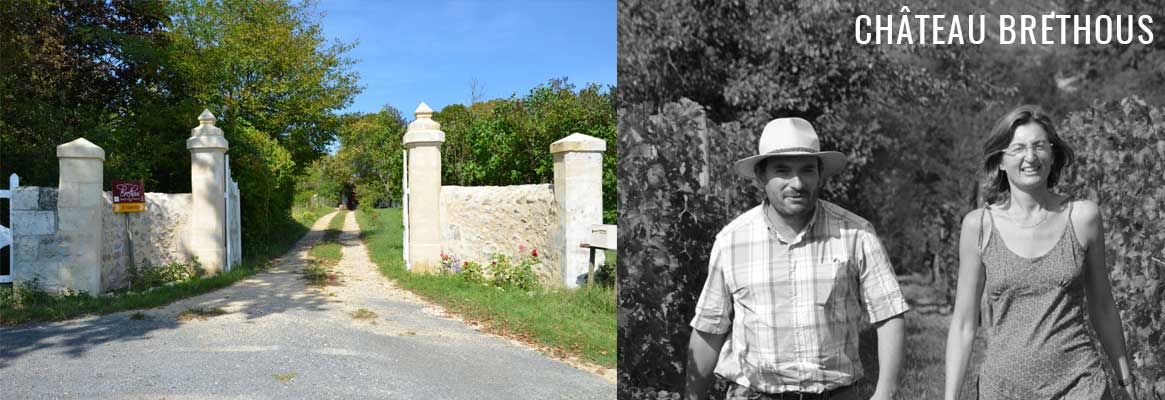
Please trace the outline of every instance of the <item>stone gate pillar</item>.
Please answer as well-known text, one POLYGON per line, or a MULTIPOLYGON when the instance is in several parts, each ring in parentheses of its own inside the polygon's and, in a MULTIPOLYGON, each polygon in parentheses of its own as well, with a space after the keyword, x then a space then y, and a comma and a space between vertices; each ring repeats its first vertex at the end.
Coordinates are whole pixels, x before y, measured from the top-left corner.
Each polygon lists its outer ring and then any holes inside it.
MULTIPOLYGON (((592 225, 602 224, 602 156, 606 149, 606 141, 579 133, 574 133, 549 145, 553 155, 554 181, 554 193, 558 206, 559 225, 553 242, 560 257, 562 276, 566 287, 577 287, 576 279, 588 271, 589 257, 589 249, 579 247, 590 239, 592 225)), ((596 256, 596 263, 601 263, 604 255, 601 251, 596 256)))
POLYGON ((191 130, 192 136, 185 142, 191 153, 191 185, 192 201, 186 239, 186 248, 190 255, 196 256, 204 269, 209 275, 224 270, 226 261, 225 220, 226 213, 224 195, 226 187, 226 175, 225 154, 229 146, 221 129, 215 126, 216 118, 208 110, 204 110, 199 117, 200 125, 191 130))
POLYGON ((440 196, 442 171, 440 147, 444 141, 445 133, 440 130, 440 124, 431 119, 433 112, 423 101, 415 111, 415 120, 409 124, 403 140, 408 159, 408 187, 409 195, 408 220, 409 238, 408 261, 413 271, 428 272, 436 271, 439 266, 442 248, 440 218, 440 196))
POLYGON ((58 232, 65 255, 56 269, 57 275, 56 283, 62 288, 85 292, 95 296, 103 293, 105 289, 102 284, 103 212, 104 202, 102 193, 104 150, 83 138, 79 138, 71 142, 57 146, 60 169, 57 210, 58 232))

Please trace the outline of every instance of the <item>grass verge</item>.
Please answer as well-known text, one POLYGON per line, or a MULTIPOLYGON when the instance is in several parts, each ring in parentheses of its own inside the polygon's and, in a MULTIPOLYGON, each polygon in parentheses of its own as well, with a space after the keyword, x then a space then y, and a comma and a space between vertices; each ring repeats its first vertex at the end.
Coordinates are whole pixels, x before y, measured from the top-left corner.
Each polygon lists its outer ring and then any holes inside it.
POLYGON ((617 335, 616 296, 613 287, 574 290, 564 289, 525 291, 473 284, 454 276, 411 274, 403 268, 401 209, 378 209, 367 211, 361 208, 356 215, 361 228, 361 236, 368 248, 371 257, 384 275, 397 281, 399 285, 469 320, 479 322, 495 333, 533 343, 548 349, 557 356, 574 356, 586 361, 611 368, 616 367, 617 335))
POLYGON ((303 274, 308 286, 320 288, 327 286, 338 285, 340 281, 339 275, 333 268, 342 260, 342 245, 337 241, 348 211, 338 211, 332 217, 322 237, 308 252, 311 259, 307 260, 308 265, 304 267, 303 274))
POLYGON ((339 262, 342 257, 342 246, 337 239, 342 230, 343 224, 348 211, 337 211, 329 222, 329 224, 320 241, 315 244, 309 251, 309 255, 316 258, 335 262, 339 262))
POLYGON ((8 325, 59 320, 161 306, 177 300, 201 294, 230 285, 239 280, 266 268, 271 260, 285 253, 309 230, 312 223, 331 209, 325 207, 313 209, 297 208, 292 209, 292 218, 284 221, 278 235, 262 243, 250 243, 246 249, 243 263, 234 267, 230 271, 206 278, 177 282, 171 285, 159 286, 145 292, 116 292, 109 295, 96 297, 75 293, 53 295, 43 292, 25 290, 17 286, 0 288, 0 325, 8 325))

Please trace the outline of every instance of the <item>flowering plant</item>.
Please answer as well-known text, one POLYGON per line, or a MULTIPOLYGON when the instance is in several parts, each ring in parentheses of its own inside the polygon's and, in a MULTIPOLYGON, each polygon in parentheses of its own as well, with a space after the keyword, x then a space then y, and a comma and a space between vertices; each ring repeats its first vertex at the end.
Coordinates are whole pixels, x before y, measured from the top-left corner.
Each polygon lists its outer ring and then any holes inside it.
POLYGON ((480 263, 469 261, 463 261, 460 275, 464 280, 475 283, 485 283, 487 280, 483 268, 480 263))
POLYGON ((442 252, 440 255, 442 264, 441 273, 446 274, 456 274, 460 273, 463 265, 458 258, 452 255, 442 252))
POLYGON ((538 278, 534 271, 534 266, 540 263, 537 249, 532 249, 527 255, 525 246, 520 245, 518 256, 508 256, 501 254, 494 254, 490 257, 488 267, 473 261, 461 260, 451 254, 441 253, 441 274, 456 275, 467 281, 475 283, 490 283, 495 286, 501 288, 508 286, 518 287, 523 290, 528 290, 538 286, 538 278))
POLYGON ((519 255, 512 257, 500 254, 494 254, 491 258, 490 271, 495 285, 500 287, 505 286, 515 286, 523 290, 528 290, 537 286, 537 277, 533 271, 533 266, 540 263, 537 249, 533 249, 529 256, 525 255, 525 246, 519 246, 519 255))

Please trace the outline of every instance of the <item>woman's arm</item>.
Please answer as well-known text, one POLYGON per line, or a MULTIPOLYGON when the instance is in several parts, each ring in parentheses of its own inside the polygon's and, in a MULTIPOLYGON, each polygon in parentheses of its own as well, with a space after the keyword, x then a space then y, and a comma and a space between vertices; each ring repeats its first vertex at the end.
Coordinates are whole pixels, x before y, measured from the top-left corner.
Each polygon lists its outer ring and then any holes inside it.
POLYGON ((983 210, 975 210, 964 216, 959 242, 959 269, 956 295, 947 342, 945 368, 945 399, 956 400, 962 387, 971 353, 979 317, 979 304, 984 287, 985 273, 980 257, 979 234, 984 228, 981 224, 983 210))
POLYGON ((1104 235, 1102 217, 1096 203, 1085 200, 1077 203, 1073 217, 1073 221, 1085 251, 1084 279, 1089 315, 1093 329, 1097 334, 1111 365, 1122 381, 1131 382, 1132 375, 1126 351, 1126 346, 1122 324, 1112 294, 1105 258, 1104 235))

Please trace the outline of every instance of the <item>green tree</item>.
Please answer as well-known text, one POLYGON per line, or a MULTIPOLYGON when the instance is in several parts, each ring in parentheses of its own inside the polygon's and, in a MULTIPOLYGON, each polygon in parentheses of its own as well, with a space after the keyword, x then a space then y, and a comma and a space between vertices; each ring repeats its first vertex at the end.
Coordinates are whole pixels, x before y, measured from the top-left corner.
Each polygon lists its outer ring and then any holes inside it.
POLYGON ((55 146, 83 137, 106 149, 106 177, 144 179, 149 190, 172 191, 182 190, 175 182, 189 182, 189 168, 179 168, 188 158, 183 142, 199 111, 181 97, 181 79, 172 72, 168 49, 173 41, 164 28, 169 19, 163 2, 154 1, 65 2, 41 0, 14 0, 0 3, 0 64, 0 129, 3 133, 4 158, 0 171, 5 176, 16 171, 26 185, 56 186, 58 164, 53 156, 55 146))
POLYGON ((407 124, 400 112, 391 106, 385 105, 379 112, 368 114, 354 114, 344 116, 340 137, 341 148, 335 156, 336 170, 331 173, 332 179, 353 188, 360 204, 372 206, 382 201, 401 198, 402 193, 403 155, 403 138, 407 124))
POLYGON ((209 108, 221 119, 224 131, 242 121, 275 139, 290 152, 298 170, 325 153, 326 146, 333 141, 340 128, 337 111, 349 105, 361 88, 357 83, 358 75, 350 69, 354 61, 344 54, 354 47, 352 43, 328 42, 324 36, 312 0, 296 6, 284 0, 180 0, 172 2, 172 21, 168 27, 174 38, 174 51, 178 60, 176 67, 186 78, 192 100, 209 108))
POLYGON ((340 203, 340 196, 345 188, 344 181, 336 178, 338 170, 342 170, 337 164, 335 156, 325 156, 314 161, 297 176, 295 185, 296 189, 294 204, 298 205, 319 206, 334 206, 340 203))
POLYGON ((599 85, 591 84, 579 90, 565 79, 555 79, 533 89, 523 97, 512 96, 508 99, 497 99, 465 106, 449 105, 433 116, 446 133, 446 142, 442 147, 443 183, 453 185, 511 185, 553 182, 553 158, 549 151, 550 144, 575 132, 586 134, 607 141, 607 150, 603 157, 604 218, 609 224, 615 221, 617 190, 614 168, 617 158, 614 87, 604 92, 599 85))

